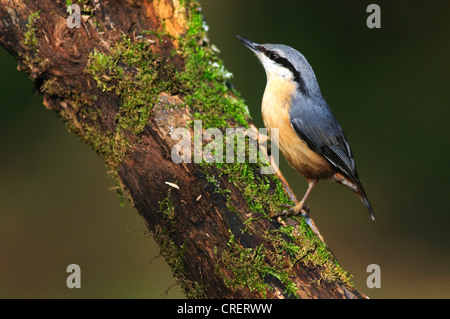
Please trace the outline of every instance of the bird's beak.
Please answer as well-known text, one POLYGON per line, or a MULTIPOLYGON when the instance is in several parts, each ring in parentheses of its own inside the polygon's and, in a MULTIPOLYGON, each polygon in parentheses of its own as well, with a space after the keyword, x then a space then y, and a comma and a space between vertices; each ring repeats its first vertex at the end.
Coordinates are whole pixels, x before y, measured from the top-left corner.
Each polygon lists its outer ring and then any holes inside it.
POLYGON ((259 52, 259 48, 258 50, 259 44, 252 41, 241 36, 237 35, 236 35, 239 40, 247 47, 254 52, 259 52))

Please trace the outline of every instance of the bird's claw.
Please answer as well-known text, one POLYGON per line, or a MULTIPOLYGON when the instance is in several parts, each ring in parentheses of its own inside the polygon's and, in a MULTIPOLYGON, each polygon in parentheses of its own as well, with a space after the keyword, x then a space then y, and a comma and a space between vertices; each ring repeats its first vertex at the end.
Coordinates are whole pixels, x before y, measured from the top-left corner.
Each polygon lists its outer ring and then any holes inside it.
POLYGON ((276 212, 274 217, 289 217, 301 214, 302 215, 310 216, 309 215, 309 206, 303 206, 298 212, 295 208, 295 206, 291 206, 287 204, 281 204, 280 206, 288 207, 290 209, 286 210, 283 210, 277 213, 276 212))

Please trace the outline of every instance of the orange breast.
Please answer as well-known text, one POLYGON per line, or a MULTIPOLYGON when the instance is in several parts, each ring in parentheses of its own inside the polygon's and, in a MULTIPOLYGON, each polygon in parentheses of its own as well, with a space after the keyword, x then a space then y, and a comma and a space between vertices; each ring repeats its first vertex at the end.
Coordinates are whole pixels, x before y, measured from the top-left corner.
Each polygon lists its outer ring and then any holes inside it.
POLYGON ((330 165, 324 158, 313 151, 303 142, 291 126, 289 118, 289 112, 292 93, 296 88, 295 84, 289 81, 279 78, 268 80, 262 103, 262 115, 264 123, 267 129, 279 128, 279 147, 287 162, 302 175, 307 179, 316 180, 330 178, 334 173, 330 165))

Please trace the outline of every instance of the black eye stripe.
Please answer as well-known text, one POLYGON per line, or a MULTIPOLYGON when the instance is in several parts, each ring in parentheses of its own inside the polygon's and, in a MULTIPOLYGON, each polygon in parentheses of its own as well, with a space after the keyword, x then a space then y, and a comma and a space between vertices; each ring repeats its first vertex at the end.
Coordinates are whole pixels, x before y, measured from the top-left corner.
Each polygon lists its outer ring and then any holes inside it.
POLYGON ((294 77, 294 81, 296 81, 299 85, 299 87, 301 91, 304 95, 308 95, 306 89, 305 83, 303 78, 300 72, 285 58, 280 56, 277 52, 273 51, 267 49, 261 45, 257 47, 257 49, 270 59, 282 66, 290 70, 294 77))

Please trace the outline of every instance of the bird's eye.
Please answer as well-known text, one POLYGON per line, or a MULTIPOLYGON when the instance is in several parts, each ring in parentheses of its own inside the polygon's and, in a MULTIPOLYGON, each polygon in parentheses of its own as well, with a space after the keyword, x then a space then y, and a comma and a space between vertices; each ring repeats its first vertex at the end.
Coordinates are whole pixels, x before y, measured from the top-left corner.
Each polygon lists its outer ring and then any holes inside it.
POLYGON ((269 53, 269 57, 271 60, 275 60, 279 58, 280 57, 277 53, 272 51, 272 52, 269 53))

